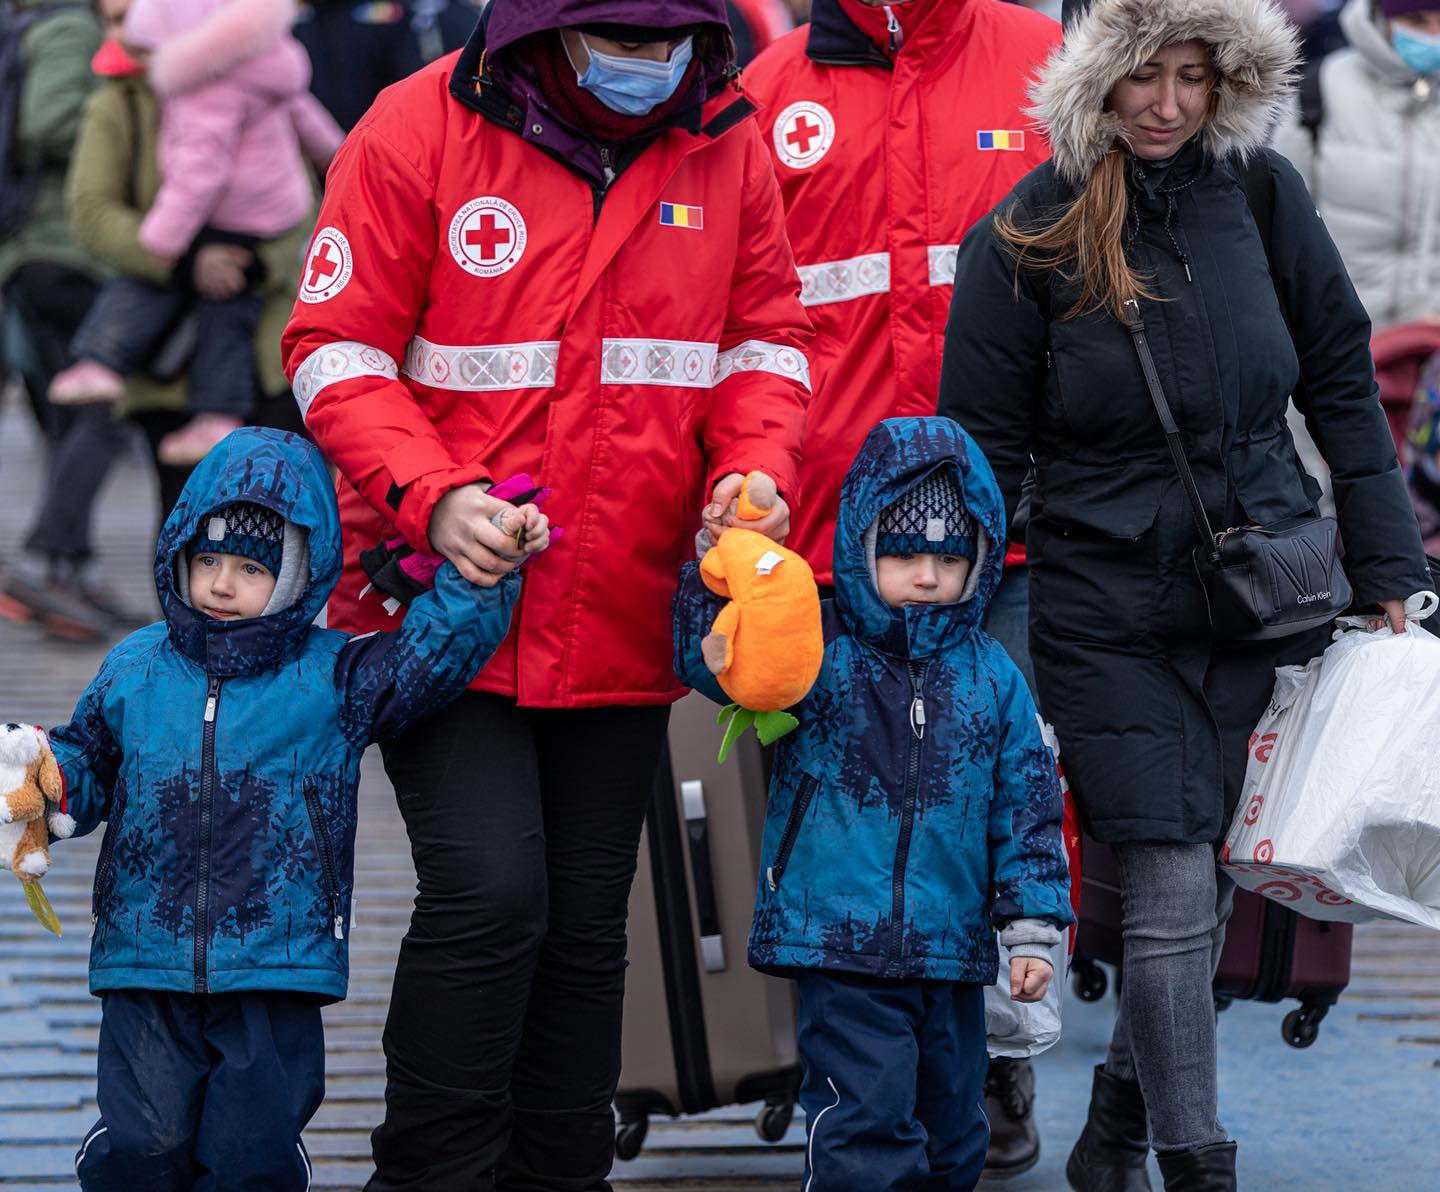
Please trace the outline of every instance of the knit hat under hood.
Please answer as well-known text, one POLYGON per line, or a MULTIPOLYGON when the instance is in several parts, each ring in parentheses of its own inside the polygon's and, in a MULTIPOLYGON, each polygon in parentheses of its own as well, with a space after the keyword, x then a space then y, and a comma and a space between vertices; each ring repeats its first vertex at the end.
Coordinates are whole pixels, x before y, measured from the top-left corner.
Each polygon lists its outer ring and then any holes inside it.
POLYGON ((938 468, 919 480, 899 499, 884 509, 878 520, 875 544, 876 556, 908 554, 949 554, 975 561, 977 547, 975 522, 966 507, 952 468, 938 468))
POLYGON ((283 553, 285 519, 275 512, 255 503, 241 501, 213 510, 202 516, 199 530, 187 548, 187 559, 205 551, 240 556, 264 566, 274 577, 279 575, 283 553))

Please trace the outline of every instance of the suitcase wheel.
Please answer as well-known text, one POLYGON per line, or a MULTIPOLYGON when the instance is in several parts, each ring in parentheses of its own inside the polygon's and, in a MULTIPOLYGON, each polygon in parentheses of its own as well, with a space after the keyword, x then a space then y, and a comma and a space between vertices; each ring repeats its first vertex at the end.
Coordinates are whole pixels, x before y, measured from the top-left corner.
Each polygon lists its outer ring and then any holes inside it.
POLYGON ((615 1146, 616 1157, 626 1161, 635 1159, 642 1149, 648 1132, 649 1118, 643 1116, 635 1119, 622 1119, 617 1128, 615 1146))
POLYGON ((1072 963, 1073 981, 1073 988, 1076 995, 1081 1001, 1089 1003, 1097 1002, 1103 998, 1108 990, 1109 980, 1107 975, 1100 965, 1092 960, 1076 957, 1072 963))
POLYGON ((1317 1039, 1321 1022, 1328 1011, 1329 1006, 1305 1005, 1286 1014, 1282 1024, 1282 1035, 1286 1043, 1298 1049, 1309 1048, 1317 1039))
POLYGON ((795 1105, 793 1101, 787 1100, 775 1103, 767 1103, 757 1116, 755 1126, 758 1136, 767 1143, 778 1143, 785 1137, 793 1119, 795 1105))

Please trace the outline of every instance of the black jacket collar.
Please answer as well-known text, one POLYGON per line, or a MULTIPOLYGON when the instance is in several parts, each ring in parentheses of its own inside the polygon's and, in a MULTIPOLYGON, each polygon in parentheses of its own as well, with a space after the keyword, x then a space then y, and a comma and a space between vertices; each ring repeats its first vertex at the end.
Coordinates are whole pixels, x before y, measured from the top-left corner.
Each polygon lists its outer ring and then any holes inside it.
POLYGON ((891 61, 849 18, 836 0, 814 0, 807 44, 807 57, 818 63, 835 66, 878 66, 888 70, 893 68, 891 61))

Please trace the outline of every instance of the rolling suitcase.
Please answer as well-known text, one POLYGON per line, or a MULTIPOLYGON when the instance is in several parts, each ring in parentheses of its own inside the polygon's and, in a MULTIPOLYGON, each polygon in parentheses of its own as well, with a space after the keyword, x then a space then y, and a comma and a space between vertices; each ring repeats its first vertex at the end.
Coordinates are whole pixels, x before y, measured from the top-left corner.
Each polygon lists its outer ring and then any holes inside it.
MULTIPOLYGON (((1283 905, 1244 890, 1237 890, 1214 985, 1218 1009, 1237 999, 1273 1002, 1296 999, 1301 1005, 1285 1014, 1281 1032, 1287 1043, 1298 1048, 1309 1047, 1318 1036, 1319 1025, 1349 983, 1353 925, 1305 919, 1283 905)), ((1075 993, 1084 1001, 1096 1001, 1105 994, 1109 979, 1096 961, 1117 966, 1117 980, 1123 979, 1122 907, 1118 872, 1112 850, 1087 838, 1083 845, 1082 910, 1072 969, 1075 993)))
POLYGON ((791 983, 762 976, 747 966, 746 947, 754 905, 767 789, 766 769, 759 744, 752 735, 738 743, 723 766, 716 761, 720 738, 715 705, 694 692, 672 708, 668 748, 647 815, 629 913, 629 946, 620 1085, 616 1096, 618 1157, 632 1159, 643 1146, 651 1114, 692 1114, 730 1104, 765 1101, 755 1126, 764 1141, 779 1142, 792 1120, 801 1078, 795 1040, 794 992, 791 983))

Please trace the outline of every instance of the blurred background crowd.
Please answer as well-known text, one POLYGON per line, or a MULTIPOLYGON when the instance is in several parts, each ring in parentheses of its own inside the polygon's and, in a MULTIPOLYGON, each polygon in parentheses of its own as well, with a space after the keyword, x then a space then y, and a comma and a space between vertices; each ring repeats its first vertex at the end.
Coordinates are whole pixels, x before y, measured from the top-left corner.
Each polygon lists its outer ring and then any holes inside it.
MULTIPOLYGON (((28 532, 0 575, 0 613, 65 638, 96 642, 151 618, 146 610, 126 608, 99 576, 90 521, 110 466, 125 452, 144 453, 154 466, 157 518, 170 509, 190 468, 230 429, 247 422, 301 429, 279 362, 278 341, 296 289, 327 162, 381 89, 465 43, 483 5, 466 0, 311 0, 257 0, 240 29, 213 19, 221 0, 0 0, 0 372, 42 429, 49 451, 47 478, 27 511, 28 532), (121 30, 130 8, 144 6, 143 17, 121 30), (162 131, 161 105, 175 110, 162 131), (229 207, 244 217, 217 220, 229 207)), ((1431 552, 1440 548, 1440 472, 1436 455, 1440 386, 1440 3, 1401 3, 1408 37, 1392 28, 1397 0, 1288 0, 1284 5, 1303 32, 1308 62, 1300 94, 1276 141, 1304 174, 1372 318, 1383 393, 1431 552)), ((807 18, 808 0, 736 0, 728 5, 740 65, 807 18)), ((1062 0, 1029 0, 1029 6, 1060 19, 1062 0)))

